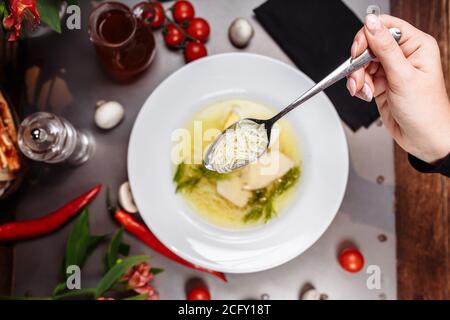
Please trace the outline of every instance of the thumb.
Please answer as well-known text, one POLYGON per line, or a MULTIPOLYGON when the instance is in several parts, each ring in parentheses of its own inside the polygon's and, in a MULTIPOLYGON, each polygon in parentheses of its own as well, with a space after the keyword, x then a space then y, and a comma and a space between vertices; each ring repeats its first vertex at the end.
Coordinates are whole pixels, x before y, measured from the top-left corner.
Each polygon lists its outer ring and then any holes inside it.
POLYGON ((394 80, 391 78, 403 75, 409 67, 409 64, 401 49, 389 31, 378 17, 372 13, 366 16, 364 29, 368 44, 371 50, 379 60, 385 70, 388 80, 394 80))

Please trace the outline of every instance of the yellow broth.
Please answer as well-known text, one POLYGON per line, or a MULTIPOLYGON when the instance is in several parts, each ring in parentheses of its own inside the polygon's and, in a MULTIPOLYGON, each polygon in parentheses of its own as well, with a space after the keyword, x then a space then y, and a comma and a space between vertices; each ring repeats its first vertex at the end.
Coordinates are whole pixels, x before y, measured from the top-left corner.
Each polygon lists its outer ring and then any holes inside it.
MULTIPOLYGON (((208 137, 204 134, 209 130, 214 129, 219 133, 223 130, 226 120, 234 110, 238 109, 241 118, 257 118, 266 119, 274 115, 275 111, 257 102, 244 99, 229 99, 208 106, 195 114, 185 127, 189 132, 191 139, 184 147, 191 150, 183 162, 190 164, 196 159, 198 165, 210 143, 215 139, 216 135, 208 137), (198 130, 201 123, 202 131, 198 130), (198 147, 201 140, 202 147, 198 147)), ((208 222, 216 226, 228 229, 243 229, 264 223, 264 221, 244 221, 244 218, 251 208, 250 206, 240 208, 221 196, 216 190, 216 183, 208 179, 201 179, 192 189, 180 192, 190 208, 208 222)), ((280 131, 279 138, 279 150, 292 160, 296 166, 301 166, 301 156, 294 130, 285 119, 278 122, 280 131)), ((295 190, 296 185, 277 197, 273 203, 277 215, 287 206, 295 190)), ((230 175, 239 174, 235 172, 230 175)))

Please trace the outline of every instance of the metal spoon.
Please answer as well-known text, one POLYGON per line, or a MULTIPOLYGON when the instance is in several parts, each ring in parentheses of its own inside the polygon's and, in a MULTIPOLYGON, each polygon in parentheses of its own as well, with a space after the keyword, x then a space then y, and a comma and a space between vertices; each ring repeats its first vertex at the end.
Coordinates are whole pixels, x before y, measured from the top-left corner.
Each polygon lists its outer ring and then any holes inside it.
MULTIPOLYGON (((288 113, 308 100, 337 82, 353 73, 375 59, 375 55, 368 49, 355 59, 350 58, 332 72, 326 77, 310 89, 280 112, 273 117, 267 120, 255 119, 243 119, 237 122, 228 128, 218 136, 208 149, 205 155, 204 164, 207 169, 214 171, 218 171, 216 167, 211 162, 211 156, 214 152, 220 140, 224 139, 225 133, 229 130, 233 130, 237 124, 243 121, 252 121, 259 125, 264 125, 267 135, 268 141, 267 146, 259 152, 259 156, 263 155, 270 144, 271 132, 274 124, 288 113)), ((225 170, 220 170, 221 174, 226 171, 230 172, 247 165, 255 159, 244 163, 239 163, 232 167, 225 170)), ((396 28, 391 28, 389 30, 395 40, 399 43, 401 36, 401 31, 396 28)))

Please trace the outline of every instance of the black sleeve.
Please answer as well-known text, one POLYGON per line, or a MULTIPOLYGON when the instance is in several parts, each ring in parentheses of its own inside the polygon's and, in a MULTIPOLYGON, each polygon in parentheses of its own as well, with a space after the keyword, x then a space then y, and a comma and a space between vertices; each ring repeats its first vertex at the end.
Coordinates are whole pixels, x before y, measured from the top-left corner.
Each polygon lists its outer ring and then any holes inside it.
POLYGON ((450 177, 450 154, 445 158, 437 163, 436 165, 432 165, 421 160, 409 154, 408 156, 410 164, 417 170, 420 172, 425 173, 439 173, 444 175, 448 177, 450 177))

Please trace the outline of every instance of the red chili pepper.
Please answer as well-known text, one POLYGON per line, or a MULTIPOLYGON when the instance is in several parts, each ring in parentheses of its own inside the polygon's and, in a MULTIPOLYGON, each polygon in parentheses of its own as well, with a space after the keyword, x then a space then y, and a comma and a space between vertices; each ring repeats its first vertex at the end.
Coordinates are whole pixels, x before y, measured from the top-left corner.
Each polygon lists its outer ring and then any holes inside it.
POLYGON ((178 256, 169 249, 162 243, 155 236, 145 225, 141 223, 134 217, 122 210, 119 209, 114 212, 114 218, 129 232, 145 243, 148 246, 154 250, 170 259, 187 267, 204 272, 208 273, 217 277, 221 279, 226 282, 227 280, 224 274, 219 272, 204 268, 191 263, 178 256))
POLYGON ((14 241, 38 237, 52 232, 56 230, 76 214, 92 200, 94 199, 101 189, 102 185, 97 185, 86 193, 76 198, 57 210, 41 218, 23 221, 12 222, 0 225, 0 241, 14 241))

